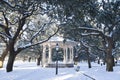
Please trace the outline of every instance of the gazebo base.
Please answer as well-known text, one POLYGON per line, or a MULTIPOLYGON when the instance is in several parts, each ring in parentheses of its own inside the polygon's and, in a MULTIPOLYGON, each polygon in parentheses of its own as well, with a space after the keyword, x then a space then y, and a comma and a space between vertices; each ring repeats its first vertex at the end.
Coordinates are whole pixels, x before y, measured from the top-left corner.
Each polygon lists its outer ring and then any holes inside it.
MULTIPOLYGON (((60 68, 70 67, 74 67, 74 64, 72 63, 62 64, 64 63, 59 63, 58 66, 60 68)), ((44 67, 55 68, 56 66, 56 64, 54 63, 50 63, 48 64, 44 67)))

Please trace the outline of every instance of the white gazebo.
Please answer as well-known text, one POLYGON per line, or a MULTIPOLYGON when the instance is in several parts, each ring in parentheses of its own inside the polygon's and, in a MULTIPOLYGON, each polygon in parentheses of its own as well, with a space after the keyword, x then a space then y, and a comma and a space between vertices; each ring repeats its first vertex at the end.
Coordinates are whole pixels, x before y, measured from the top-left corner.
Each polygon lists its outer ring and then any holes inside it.
POLYGON ((74 48, 74 46, 78 45, 77 44, 77 42, 67 39, 62 38, 62 37, 55 36, 51 38, 51 39, 46 42, 42 44, 43 48, 42 59, 42 66, 45 67, 55 67, 55 63, 56 62, 52 61, 52 53, 53 55, 52 49, 56 47, 56 44, 58 44, 61 49, 62 47, 63 51, 63 59, 60 63, 59 61, 58 67, 73 67, 73 60, 74 56, 73 58, 74 54, 74 50, 73 52, 74 48), (46 54, 46 53, 46 48, 48 52, 48 54, 46 54), (65 39, 65 43, 64 41, 65 39))

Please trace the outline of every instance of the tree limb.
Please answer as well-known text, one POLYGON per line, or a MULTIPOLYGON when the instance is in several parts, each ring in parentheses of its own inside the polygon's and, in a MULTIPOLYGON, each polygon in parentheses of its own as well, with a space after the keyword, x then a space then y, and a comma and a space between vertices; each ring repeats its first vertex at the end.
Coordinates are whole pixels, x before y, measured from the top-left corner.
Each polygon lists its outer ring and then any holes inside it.
POLYGON ((17 53, 18 53, 23 50, 25 49, 36 45, 41 44, 47 41, 52 37, 55 35, 56 35, 56 34, 59 30, 60 29, 59 26, 55 33, 51 35, 46 39, 42 41, 40 41, 34 44, 30 44, 32 43, 30 42, 31 43, 23 47, 19 47, 16 52, 17 53))

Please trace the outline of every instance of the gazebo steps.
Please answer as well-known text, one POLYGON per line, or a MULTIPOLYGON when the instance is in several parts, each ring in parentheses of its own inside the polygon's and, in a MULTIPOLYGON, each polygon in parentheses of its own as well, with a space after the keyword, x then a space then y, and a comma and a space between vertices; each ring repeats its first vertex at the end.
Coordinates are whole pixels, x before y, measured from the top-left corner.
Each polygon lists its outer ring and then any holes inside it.
MULTIPOLYGON (((74 67, 74 64, 72 63, 63 64, 59 63, 58 66, 60 68, 70 67, 74 67)), ((55 68, 56 66, 56 64, 51 63, 50 65, 50 63, 48 64, 44 67, 55 68)))

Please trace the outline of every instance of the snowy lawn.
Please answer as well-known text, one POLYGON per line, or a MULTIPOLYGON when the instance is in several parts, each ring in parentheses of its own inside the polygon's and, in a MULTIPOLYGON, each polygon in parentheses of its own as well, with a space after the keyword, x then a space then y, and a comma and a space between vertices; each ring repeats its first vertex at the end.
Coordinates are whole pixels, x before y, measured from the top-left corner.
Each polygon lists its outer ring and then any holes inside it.
POLYGON ((101 66, 95 63, 92 63, 92 67, 93 68, 89 69, 88 70, 87 63, 83 62, 78 64, 80 65, 80 71, 76 72, 75 69, 76 68, 59 68, 58 75, 55 75, 55 68, 45 68, 38 66, 36 66, 36 62, 30 62, 30 63, 28 62, 16 61, 14 65, 14 70, 11 72, 7 73, 5 70, 5 65, 4 68, 0 69, 0 80, 92 80, 92 79, 82 74, 85 74, 95 79, 96 80, 120 80, 120 66, 115 66, 114 68, 114 72, 106 72, 105 70, 105 66, 101 66))

